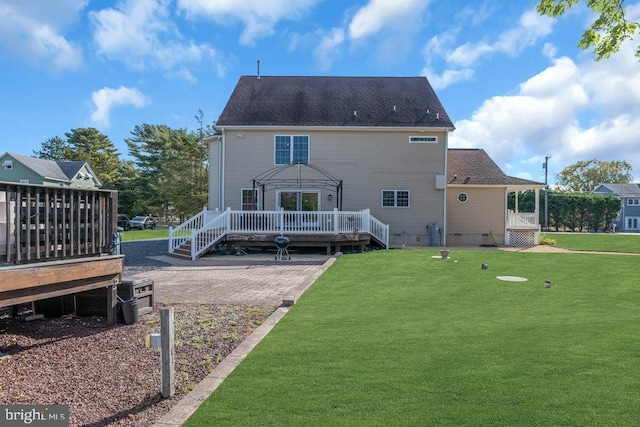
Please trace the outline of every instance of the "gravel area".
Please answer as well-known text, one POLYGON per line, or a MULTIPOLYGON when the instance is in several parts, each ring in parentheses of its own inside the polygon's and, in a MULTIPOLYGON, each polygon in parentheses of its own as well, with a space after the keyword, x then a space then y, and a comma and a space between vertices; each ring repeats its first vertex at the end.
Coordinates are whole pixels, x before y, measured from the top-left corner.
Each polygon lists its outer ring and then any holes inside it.
MULTIPOLYGON (((108 326, 104 317, 81 317, 74 314, 65 315, 59 318, 25 321, 25 317, 32 314, 29 303, 20 307, 14 317, 10 317, 8 310, 0 309, 0 352, 10 357, 0 358, 0 404, 64 404, 70 406, 70 426, 151 426, 207 375, 258 326, 277 308, 271 305, 238 305, 174 304, 176 393, 172 398, 162 399, 160 395, 159 349, 145 348, 144 337, 151 333, 159 333, 161 305, 156 305, 152 313, 141 315, 138 322, 131 325, 108 326)), ((121 243, 121 251, 125 256, 123 276, 140 276, 147 272, 170 264, 146 257, 166 254, 167 239, 121 243)))
POLYGON ((121 253, 125 255, 123 277, 137 276, 144 272, 162 267, 169 266, 170 264, 149 258, 147 257, 166 255, 168 247, 168 239, 159 239, 155 240, 149 240, 126 242, 121 242, 121 253))
POLYGON ((160 306, 156 307, 152 313, 140 316, 139 322, 129 325, 108 326, 103 317, 79 317, 72 314, 57 318, 25 322, 24 317, 32 312, 26 311, 13 318, 0 311, 0 351, 10 356, 0 360, 0 404, 64 404, 70 406, 70 426, 150 426, 166 413, 229 354, 249 334, 271 314, 276 307, 263 305, 222 305, 178 304, 174 306, 175 338, 176 395, 164 400, 160 395, 159 349, 145 348, 144 335, 159 332, 160 306))

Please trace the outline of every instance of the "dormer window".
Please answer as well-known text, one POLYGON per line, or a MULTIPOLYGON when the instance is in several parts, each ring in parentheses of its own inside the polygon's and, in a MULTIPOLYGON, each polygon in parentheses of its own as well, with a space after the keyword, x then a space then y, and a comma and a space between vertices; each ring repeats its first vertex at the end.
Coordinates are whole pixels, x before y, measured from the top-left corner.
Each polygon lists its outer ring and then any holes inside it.
POLYGON ((6 160, 3 162, 3 166, 4 170, 13 170, 13 161, 11 160, 6 160))

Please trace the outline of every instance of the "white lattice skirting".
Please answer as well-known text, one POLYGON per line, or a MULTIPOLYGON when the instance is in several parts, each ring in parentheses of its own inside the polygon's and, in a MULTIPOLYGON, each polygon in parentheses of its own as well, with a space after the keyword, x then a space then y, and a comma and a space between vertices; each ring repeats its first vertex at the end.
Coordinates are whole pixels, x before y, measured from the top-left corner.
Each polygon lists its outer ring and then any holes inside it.
POLYGON ((519 231, 513 230, 508 230, 508 245, 511 246, 521 247, 532 246, 536 246, 538 243, 538 231, 534 230, 519 231))

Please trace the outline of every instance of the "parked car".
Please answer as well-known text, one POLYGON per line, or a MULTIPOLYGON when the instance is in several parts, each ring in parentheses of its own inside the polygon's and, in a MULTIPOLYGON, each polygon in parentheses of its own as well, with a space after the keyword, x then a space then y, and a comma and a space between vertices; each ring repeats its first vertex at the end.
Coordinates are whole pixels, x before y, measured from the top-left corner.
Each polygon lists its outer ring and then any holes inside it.
POLYGON ((155 228, 156 222, 154 218, 150 216, 137 216, 130 220, 129 224, 132 229, 136 229, 143 230, 148 228, 153 229, 155 228))
POLYGON ((117 223, 118 231, 127 231, 131 229, 130 222, 130 218, 126 215, 122 214, 118 214, 117 217, 117 223))

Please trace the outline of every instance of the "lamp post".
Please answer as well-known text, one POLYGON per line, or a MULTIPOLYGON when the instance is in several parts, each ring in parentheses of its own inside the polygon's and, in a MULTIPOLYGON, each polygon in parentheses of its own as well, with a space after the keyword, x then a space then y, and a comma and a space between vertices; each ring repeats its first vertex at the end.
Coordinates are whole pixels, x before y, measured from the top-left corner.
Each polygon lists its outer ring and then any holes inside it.
POLYGON ((548 231, 548 186, 547 182, 548 176, 548 160, 552 156, 548 155, 546 156, 545 157, 545 161, 543 165, 543 167, 545 171, 545 196, 544 217, 545 231, 548 231))

